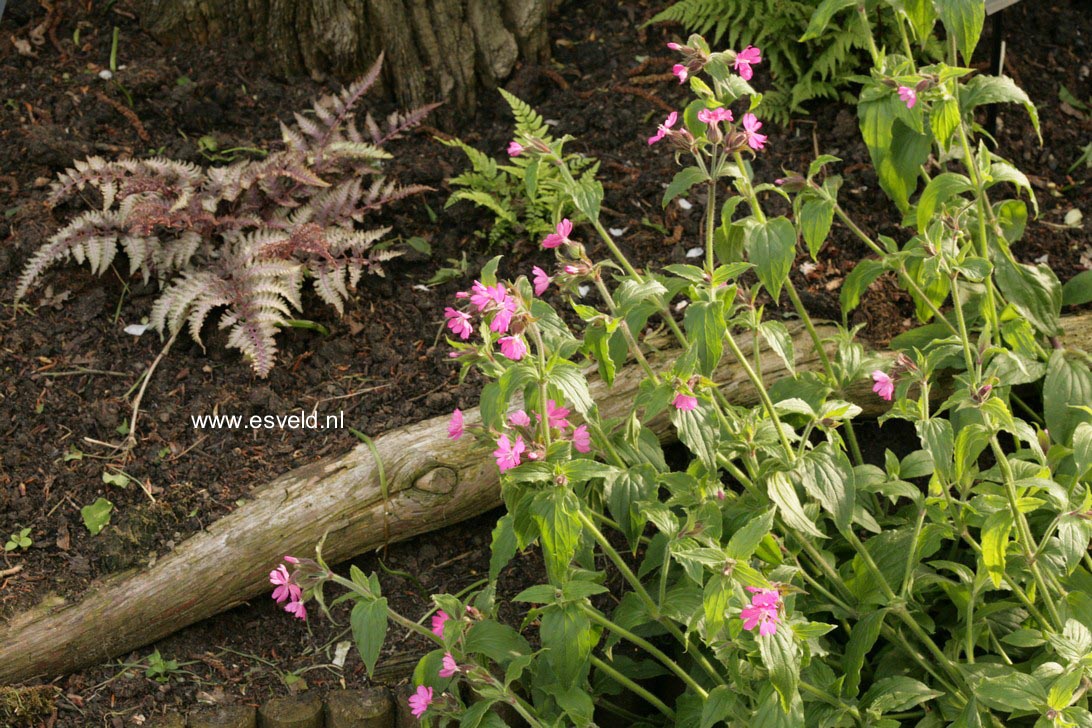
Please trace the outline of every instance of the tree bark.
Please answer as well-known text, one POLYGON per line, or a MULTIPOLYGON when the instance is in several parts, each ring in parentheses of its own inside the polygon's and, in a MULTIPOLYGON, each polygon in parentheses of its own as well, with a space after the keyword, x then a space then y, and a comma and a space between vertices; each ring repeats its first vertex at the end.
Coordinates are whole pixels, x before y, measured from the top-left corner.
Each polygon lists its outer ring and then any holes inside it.
MULTIPOLYGON (((375 454, 363 443, 348 453, 291 471, 256 490, 254 499, 180 545, 152 567, 111 575, 92 586, 79 602, 70 604, 55 596, 0 626, 0 684, 69 672, 124 654, 270 590, 267 574, 287 554, 307 555, 325 534, 324 558, 331 564, 483 513, 501 504, 497 467, 487 451, 448 439, 447 417, 439 417, 384 434, 374 439, 375 454)), ((643 374, 635 365, 620 370, 612 389, 594 379, 591 392, 604 418, 618 417, 629 411, 643 374)), ((726 358, 713 375, 728 401, 741 406, 757 406, 759 397, 742 371, 726 358)), ((1092 351, 1092 313, 1063 318, 1067 346, 1092 351)), ((820 361, 805 330, 798 324, 790 327, 795 346, 797 371, 818 370, 820 361)), ((862 379, 845 397, 863 407, 865 416, 881 414, 889 406, 871 392, 871 382, 862 379)), ((768 349, 762 352, 762 371, 768 384, 788 374, 780 358, 768 349)), ((676 348, 649 352, 651 366, 663 371, 680 355, 676 348)), ((674 433, 664 416, 647 423, 664 442, 674 439, 674 433)), ((467 424, 480 421, 478 410, 464 413, 467 424)), ((749 335, 738 338, 745 352, 752 348, 749 335)), ((819 327, 821 337, 832 336, 833 328, 819 327)))
POLYGON ((549 55, 546 19, 551 0, 141 0, 141 17, 146 28, 161 41, 204 43, 225 38, 247 43, 262 51, 284 73, 332 74, 347 80, 365 71, 383 51, 386 61, 384 72, 385 87, 399 105, 406 109, 441 100, 447 101, 447 115, 470 112, 475 108, 479 90, 496 88, 513 70, 518 61, 543 62, 549 55))

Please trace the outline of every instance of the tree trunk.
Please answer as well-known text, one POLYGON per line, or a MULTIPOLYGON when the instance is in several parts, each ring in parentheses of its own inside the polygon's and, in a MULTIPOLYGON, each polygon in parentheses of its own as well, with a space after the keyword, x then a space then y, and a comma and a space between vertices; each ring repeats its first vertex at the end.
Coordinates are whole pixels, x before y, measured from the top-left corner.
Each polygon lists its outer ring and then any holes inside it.
POLYGON ((141 15, 146 28, 163 42, 206 42, 225 38, 246 42, 263 51, 283 73, 333 74, 346 80, 366 71, 382 51, 385 55, 384 82, 399 106, 406 109, 445 99, 447 115, 473 111, 480 89, 491 89, 507 78, 519 60, 538 63, 549 57, 546 18, 551 0, 141 0, 141 15))
MULTIPOLYGON (((255 490, 254 499, 181 544, 152 567, 111 575, 91 587, 79 603, 68 604, 56 596, 0 626, 0 684, 69 672, 128 652, 270 590, 267 574, 286 554, 307 555, 325 534, 324 558, 331 564, 478 515, 501 505, 497 467, 486 450, 448 439, 446 416, 385 433, 374 440, 375 454, 364 444, 348 453, 294 470, 255 490)), ((590 386, 603 418, 620 417, 629 410, 643 375, 637 366, 621 368, 612 389, 595 380, 590 386)), ((729 403, 756 407, 759 397, 742 371, 726 358, 713 375, 729 403)), ((1062 319, 1068 346, 1092 350, 1092 313, 1062 319)), ((818 358, 802 325, 791 325, 798 371, 818 370, 818 358)), ((871 382, 862 379, 846 396, 873 417, 890 406, 871 393, 871 382)), ((761 359, 765 380, 771 383, 787 374, 781 359, 766 348, 761 359)), ((648 354, 651 365, 662 372, 680 355, 678 349, 663 349, 648 354)), ((647 423, 663 441, 675 436, 665 416, 647 423)), ((744 352, 752 349, 749 335, 738 337, 744 352)), ((480 421, 477 409, 465 414, 467 424, 480 421)), ((822 338, 835 333, 830 327, 818 327, 822 338)))

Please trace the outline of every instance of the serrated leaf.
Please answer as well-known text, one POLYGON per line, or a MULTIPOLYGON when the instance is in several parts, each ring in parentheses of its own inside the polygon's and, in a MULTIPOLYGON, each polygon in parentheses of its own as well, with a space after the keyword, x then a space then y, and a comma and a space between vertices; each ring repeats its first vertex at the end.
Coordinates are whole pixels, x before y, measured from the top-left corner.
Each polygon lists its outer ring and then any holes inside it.
POLYGON ((773 472, 767 478, 767 491, 770 498, 776 505, 781 516, 789 526, 803 534, 819 538, 827 538, 805 514, 794 486, 785 473, 781 472, 773 472))
POLYGON ((700 728, 710 728, 734 713, 738 708, 738 703, 732 689, 725 685, 719 685, 709 692, 708 697, 703 701, 700 728))
POLYGON ((684 324, 688 339, 698 357, 699 370, 704 376, 710 377, 723 356, 724 334, 726 327, 723 304, 719 302, 697 301, 686 308, 684 319, 684 324))
POLYGON ((95 502, 80 509, 83 522, 92 536, 96 535, 102 531, 105 526, 109 523, 113 506, 112 502, 100 497, 95 502))
POLYGON ((816 499, 825 510, 830 513, 838 530, 844 532, 852 521, 855 498, 855 485, 853 468, 844 452, 831 448, 828 443, 824 443, 798 460, 796 468, 792 471, 796 480, 812 498, 816 499))
POLYGON ((788 714, 799 683, 801 655, 791 629, 779 628, 772 634, 756 637, 763 662, 769 673, 770 682, 778 693, 783 711, 788 714))
POLYGON ((705 171, 697 167, 688 167, 677 172, 665 191, 662 201, 662 207, 666 208, 669 203, 676 197, 686 192, 694 185, 708 180, 708 176, 705 171))
POLYGON ((775 300, 779 297, 781 289, 789 275, 796 251, 796 243, 795 228, 785 217, 778 217, 763 223, 757 223, 749 230, 746 241, 746 249, 749 261, 755 266, 756 274, 763 285, 775 300))
POLYGON ((373 675, 374 668, 385 640, 388 627, 387 602, 385 598, 358 601, 351 612, 350 621, 354 641, 366 667, 369 678, 373 675))
POLYGON ((969 64, 974 50, 977 45, 985 20, 985 2, 981 0, 941 0, 937 2, 940 18, 950 37, 954 37, 957 48, 965 64, 969 64))
POLYGON ((799 219, 800 228, 812 259, 817 261, 817 255, 828 235, 832 225, 834 213, 834 205, 828 200, 820 198, 808 200, 801 208, 799 219))

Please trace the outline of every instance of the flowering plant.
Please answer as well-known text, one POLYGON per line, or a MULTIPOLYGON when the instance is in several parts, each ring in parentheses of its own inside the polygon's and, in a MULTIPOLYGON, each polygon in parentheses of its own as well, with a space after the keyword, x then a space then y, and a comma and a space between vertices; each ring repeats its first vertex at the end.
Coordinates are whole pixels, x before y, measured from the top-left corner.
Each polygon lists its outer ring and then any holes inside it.
MULTIPOLYGON (((862 91, 866 134, 882 179, 904 140, 876 129, 930 117, 931 140, 942 153, 957 140, 968 175, 934 169, 920 197, 890 170, 885 189, 905 212, 909 241, 874 240, 840 207, 828 155, 772 184, 755 180, 746 158, 773 143, 761 130, 759 97, 749 84, 759 50, 711 52, 697 36, 674 47, 696 100, 667 118, 647 142, 667 145, 684 165, 665 191, 664 204, 698 186, 706 198, 703 263, 641 272, 625 256, 598 219, 603 190, 593 178, 573 176, 557 144, 524 136, 514 141, 539 164, 554 169, 585 226, 560 218, 541 243, 557 255, 557 266, 501 281, 496 258, 445 314, 457 361, 486 375, 479 417, 454 411, 449 436, 476 438, 493 452, 507 510, 493 532, 489 582, 468 596, 436 595, 432 630, 387 610, 376 578, 323 576, 351 589, 354 632, 370 670, 390 617, 436 644, 418 665, 410 707, 424 721, 503 726, 491 707, 507 703, 531 726, 592 725, 611 713, 636 725, 877 726, 1092 725, 1086 692, 1092 677, 1092 407, 1088 356, 1063 345, 1057 280, 1011 257, 1027 216, 1022 199, 991 202, 988 192, 1004 182, 1025 186, 1014 168, 971 142, 973 103, 960 105, 962 69, 916 70, 936 80, 908 95, 912 58, 878 57, 874 82, 862 91), (847 314, 879 271, 895 271, 930 324, 900 337, 894 359, 872 360, 843 326, 825 340, 805 309, 790 274, 800 242, 818 257, 836 216, 878 256, 860 262, 842 297, 847 314), (918 434, 903 452, 866 462, 854 428, 856 385, 871 379, 873 402, 892 404, 881 420, 906 419, 918 434), (536 545, 542 552, 547 579, 512 598, 528 607, 520 630, 497 619, 497 577, 517 552, 536 545), (640 378, 636 398, 620 407, 587 382, 587 363, 608 388, 622 375, 640 378), (762 296, 778 302, 783 294, 802 321, 797 330, 763 317, 762 296), (724 382, 748 381, 759 403, 751 409, 730 402, 724 382), (549 289, 571 306, 582 325, 577 335, 542 296, 549 289), (791 202, 792 216, 767 217, 761 196, 778 195, 791 202), (641 336, 654 318, 680 346, 672 350, 641 336), (686 452, 666 452, 659 441, 667 419, 686 452), (946 103, 956 113, 949 129, 931 117, 946 103), (582 284, 595 288, 598 307, 572 295, 582 284), (594 235, 610 257, 596 258, 587 235, 594 235), (735 193, 718 203, 725 179, 735 193), (804 347, 818 366, 802 368, 804 347)), ((971 88, 1009 87, 1005 81, 970 80, 971 88)))

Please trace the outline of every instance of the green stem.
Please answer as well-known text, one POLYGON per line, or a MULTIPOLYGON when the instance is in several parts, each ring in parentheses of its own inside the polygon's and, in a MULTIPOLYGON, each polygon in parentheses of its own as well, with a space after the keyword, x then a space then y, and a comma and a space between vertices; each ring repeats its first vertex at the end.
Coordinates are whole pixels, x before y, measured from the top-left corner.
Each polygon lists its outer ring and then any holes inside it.
POLYGON ((824 690, 802 680, 798 683, 802 691, 809 694, 830 705, 844 710, 850 714, 858 723, 861 719, 861 715, 858 709, 854 706, 848 704, 824 690))
MULTIPOLYGON (((946 326, 952 334, 959 335, 958 330, 943 315, 938 308, 913 279, 906 268, 905 263, 900 260, 897 272, 904 284, 908 286, 930 310, 938 321, 946 326)), ((833 199, 835 212, 839 219, 861 240, 874 252, 882 258, 887 256, 886 252, 867 235, 833 199)))
POLYGON ((580 604, 582 611, 594 622, 605 628, 614 632, 626 640, 648 652, 651 656, 660 661, 662 665, 673 673, 704 700, 708 697, 708 692, 672 659, 652 644, 610 620, 587 604, 580 604))
POLYGON ((764 383, 751 366, 729 330, 725 330, 725 340, 737 361, 743 369, 755 388, 761 400, 766 411, 774 425, 789 463, 795 462, 796 456, 785 434, 779 417, 767 391, 764 383))
POLYGON ((912 583, 912 577, 913 567, 918 550, 917 545, 922 531, 926 513, 927 512, 923 504, 919 511, 916 521, 911 543, 907 556, 905 571, 899 593, 900 598, 906 598, 912 583))
POLYGON ((666 716, 671 721, 675 721, 675 713, 663 702, 644 688, 623 675, 597 656, 591 654, 590 659, 591 664, 631 692, 639 696, 666 716))
MULTIPOLYGON (((793 305, 804 324, 825 372, 833 385, 841 390, 840 385, 835 375, 833 365, 810 316, 804 307, 797 290, 790 277, 786 282, 786 289, 793 305)), ((856 437, 852 422, 846 419, 845 430, 855 464, 860 465, 865 463, 856 437)), ((873 503, 877 506, 876 513, 880 512, 874 496, 873 503)))
POLYGON ((958 275, 953 275, 951 280, 953 305, 959 329, 959 337, 961 341, 966 367, 969 376, 973 377, 973 382, 977 384, 980 379, 974 356, 972 352, 970 339, 962 308, 963 304, 959 290, 958 275))
POLYGON ((549 414, 547 410, 548 394, 548 382, 546 366, 546 350, 538 327, 533 324, 527 327, 535 343, 539 370, 538 387, 540 400, 539 404, 540 414, 540 428, 541 436, 544 446, 548 449, 551 443, 550 437, 549 414))
POLYGON ((1015 477, 1008 459, 995 434, 990 437, 991 448, 1002 472, 1006 495, 1018 531, 1020 543, 1029 568, 1039 589, 1055 630, 1061 629, 1064 623, 1058 612, 1051 592, 1048 588, 1034 555, 1038 550, 1024 515, 1019 509, 1015 483, 1015 477))
POLYGON ((599 275, 595 275, 593 280, 599 293, 606 303, 612 316, 619 320, 619 328, 622 332, 628 347, 647 376, 656 384, 660 383, 659 377, 648 362, 629 328, 628 324, 624 318, 618 316, 617 307, 609 291, 599 275))

